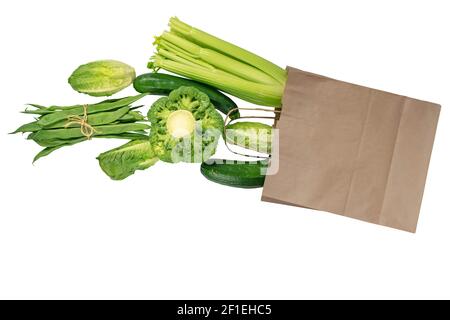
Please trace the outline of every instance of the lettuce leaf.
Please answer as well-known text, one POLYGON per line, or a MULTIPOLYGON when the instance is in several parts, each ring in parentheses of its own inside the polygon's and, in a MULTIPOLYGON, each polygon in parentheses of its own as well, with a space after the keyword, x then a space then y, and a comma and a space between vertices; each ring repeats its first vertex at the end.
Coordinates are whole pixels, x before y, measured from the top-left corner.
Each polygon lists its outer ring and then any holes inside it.
POLYGON ((142 139, 129 142, 119 147, 103 153, 98 156, 97 158, 102 169, 112 180, 122 180, 133 174, 137 170, 144 170, 150 167, 159 160, 155 155, 152 147, 148 139, 142 139))

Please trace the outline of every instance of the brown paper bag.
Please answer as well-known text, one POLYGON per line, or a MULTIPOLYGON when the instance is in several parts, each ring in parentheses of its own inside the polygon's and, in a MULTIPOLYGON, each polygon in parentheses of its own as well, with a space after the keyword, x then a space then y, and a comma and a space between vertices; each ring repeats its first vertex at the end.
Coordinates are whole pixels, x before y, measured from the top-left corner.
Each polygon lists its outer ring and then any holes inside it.
POLYGON ((277 125, 279 132, 279 154, 273 154, 273 160, 280 162, 277 174, 267 176, 263 191, 262 200, 322 210, 415 233, 440 107, 439 105, 344 82, 289 68, 281 115, 277 125))

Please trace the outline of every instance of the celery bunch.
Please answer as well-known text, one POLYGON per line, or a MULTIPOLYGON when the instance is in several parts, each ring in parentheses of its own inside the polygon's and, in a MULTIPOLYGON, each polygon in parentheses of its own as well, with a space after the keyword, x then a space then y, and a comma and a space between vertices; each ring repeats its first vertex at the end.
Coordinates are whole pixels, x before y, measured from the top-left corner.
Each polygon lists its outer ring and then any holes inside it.
POLYGON ((273 63, 248 51, 193 27, 174 17, 169 22, 170 30, 157 37, 154 43, 156 47, 157 52, 150 60, 148 67, 154 70, 162 69, 211 85, 237 97, 255 104, 278 107, 280 106, 286 78, 286 71, 273 63))

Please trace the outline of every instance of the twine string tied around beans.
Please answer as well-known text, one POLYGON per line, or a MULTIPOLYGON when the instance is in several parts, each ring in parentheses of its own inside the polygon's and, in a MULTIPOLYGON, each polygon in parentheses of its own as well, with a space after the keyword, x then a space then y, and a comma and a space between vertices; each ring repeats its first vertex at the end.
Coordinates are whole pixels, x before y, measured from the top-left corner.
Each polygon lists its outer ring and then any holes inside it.
POLYGON ((83 105, 83 116, 75 115, 70 116, 67 118, 68 122, 65 126, 65 128, 66 128, 74 124, 79 125, 80 125, 80 130, 83 135, 89 140, 91 139, 94 134, 98 132, 93 126, 88 123, 88 105, 83 105))

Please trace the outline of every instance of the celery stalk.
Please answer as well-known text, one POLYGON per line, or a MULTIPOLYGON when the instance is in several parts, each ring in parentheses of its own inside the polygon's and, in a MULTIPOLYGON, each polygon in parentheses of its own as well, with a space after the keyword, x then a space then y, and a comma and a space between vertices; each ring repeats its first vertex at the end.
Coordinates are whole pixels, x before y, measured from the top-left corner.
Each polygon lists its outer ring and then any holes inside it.
POLYGON ((213 70, 215 68, 214 67, 198 59, 193 58, 189 56, 180 54, 177 54, 171 51, 169 51, 165 49, 158 49, 158 54, 168 59, 179 62, 194 66, 197 66, 213 70))
POLYGON ((259 69, 275 79, 284 86, 286 79, 286 71, 278 66, 267 60, 246 50, 239 47, 193 27, 181 21, 177 17, 172 17, 170 20, 169 25, 172 31, 184 36, 201 45, 226 54, 234 58, 242 61, 259 69))
POLYGON ((149 67, 153 69, 157 69, 161 68, 166 70, 213 86, 247 101, 260 105, 273 106, 277 107, 281 105, 281 98, 283 91, 283 86, 262 84, 249 81, 225 72, 219 69, 211 70, 167 59, 158 54, 152 57, 149 67))
POLYGON ((261 83, 270 84, 279 84, 275 79, 258 69, 252 66, 223 54, 207 48, 203 48, 171 32, 164 32, 160 38, 163 45, 168 43, 179 48, 181 52, 189 54, 190 56, 198 58, 218 68, 248 80, 261 83))
POLYGON ((151 59, 148 66, 155 71, 162 69, 211 85, 244 100, 261 105, 277 107, 281 107, 281 100, 286 80, 286 71, 272 63, 250 52, 217 38, 182 22, 176 18, 172 18, 169 23, 171 30, 156 38, 155 43, 157 52, 151 59))

